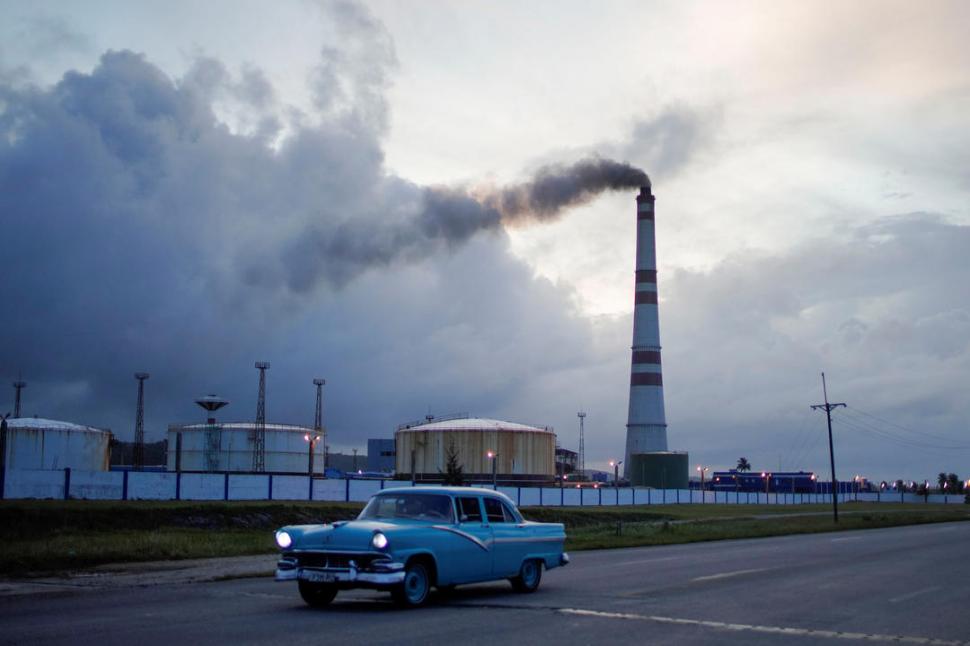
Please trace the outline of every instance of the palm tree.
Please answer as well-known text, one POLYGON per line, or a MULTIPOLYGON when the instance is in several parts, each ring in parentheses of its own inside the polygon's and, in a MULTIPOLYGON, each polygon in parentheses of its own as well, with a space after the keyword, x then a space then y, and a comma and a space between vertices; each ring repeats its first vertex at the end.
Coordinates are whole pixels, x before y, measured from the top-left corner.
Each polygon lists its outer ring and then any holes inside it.
POLYGON ((953 473, 949 473, 947 476, 947 493, 960 493, 962 484, 957 474, 953 473))
POLYGON ((746 472, 751 470, 751 466, 746 457, 740 457, 738 460, 736 470, 739 472, 746 472))
POLYGON ((942 472, 938 473, 938 488, 941 493, 943 492, 946 485, 948 481, 947 474, 942 472))

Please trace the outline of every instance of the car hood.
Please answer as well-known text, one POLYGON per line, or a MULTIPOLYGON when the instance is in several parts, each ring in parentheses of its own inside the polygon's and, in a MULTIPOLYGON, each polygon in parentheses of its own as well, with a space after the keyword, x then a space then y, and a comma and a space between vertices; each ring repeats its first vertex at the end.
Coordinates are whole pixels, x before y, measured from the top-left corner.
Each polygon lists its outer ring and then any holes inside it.
POLYGON ((294 540, 293 549, 304 550, 373 551, 371 541, 375 532, 380 531, 386 534, 390 534, 400 527, 386 522, 365 520, 359 521, 340 522, 324 525, 302 526, 293 529, 302 530, 294 540))

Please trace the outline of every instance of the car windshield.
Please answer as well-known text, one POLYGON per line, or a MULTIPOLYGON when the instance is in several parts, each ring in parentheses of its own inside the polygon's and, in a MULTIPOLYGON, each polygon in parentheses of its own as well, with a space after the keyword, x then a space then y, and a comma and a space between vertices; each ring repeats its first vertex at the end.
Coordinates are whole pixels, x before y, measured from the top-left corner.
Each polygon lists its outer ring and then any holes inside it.
POLYGON ((391 519, 409 519, 434 522, 453 522, 453 511, 451 498, 446 495, 405 493, 374 495, 359 516, 358 520, 391 519))

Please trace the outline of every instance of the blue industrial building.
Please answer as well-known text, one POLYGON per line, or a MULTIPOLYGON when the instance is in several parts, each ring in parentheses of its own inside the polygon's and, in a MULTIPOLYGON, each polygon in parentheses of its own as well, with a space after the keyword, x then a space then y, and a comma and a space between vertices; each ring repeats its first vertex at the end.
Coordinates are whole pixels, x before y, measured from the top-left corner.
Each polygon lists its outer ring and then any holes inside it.
POLYGON ((393 473, 395 469, 396 450, 394 439, 368 439, 367 446, 367 471, 374 473, 393 473))

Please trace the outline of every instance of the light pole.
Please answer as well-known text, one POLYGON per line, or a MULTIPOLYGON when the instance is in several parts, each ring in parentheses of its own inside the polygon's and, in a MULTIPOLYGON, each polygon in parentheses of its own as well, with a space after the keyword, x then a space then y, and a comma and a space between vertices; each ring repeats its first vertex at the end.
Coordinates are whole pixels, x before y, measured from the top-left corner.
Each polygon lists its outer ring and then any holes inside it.
POLYGON ((614 471, 614 487, 618 487, 618 467, 623 463, 622 459, 621 461, 610 461, 609 464, 613 467, 614 471))
POLYGON ((308 445, 308 473, 311 478, 313 477, 314 469, 314 447, 322 437, 315 434, 311 436, 310 434, 305 434, 304 438, 308 445))
POLYGON ((705 487, 704 483, 705 477, 705 473, 709 470, 707 467, 697 466, 697 470, 700 474, 700 486, 702 502, 704 502, 704 493, 705 487))
POLYGON ((764 479, 765 485, 766 503, 767 501, 767 496, 769 492, 770 473, 762 472, 761 476, 764 479))
POLYGON ((486 455, 491 461, 492 480, 493 488, 497 488, 497 460, 498 454, 492 451, 488 451, 486 455))

